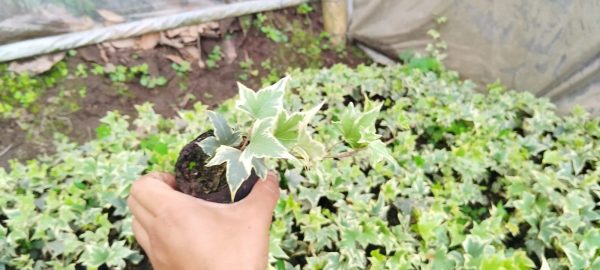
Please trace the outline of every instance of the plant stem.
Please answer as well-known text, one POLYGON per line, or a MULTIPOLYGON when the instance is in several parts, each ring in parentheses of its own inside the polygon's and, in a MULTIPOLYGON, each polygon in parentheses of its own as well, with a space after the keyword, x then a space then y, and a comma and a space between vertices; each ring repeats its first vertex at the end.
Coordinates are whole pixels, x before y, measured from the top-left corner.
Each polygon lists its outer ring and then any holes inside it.
POLYGON ((240 151, 242 151, 246 148, 249 143, 249 139, 248 141, 247 137, 243 137, 243 141, 241 142, 240 151))
POLYGON ((335 143, 329 147, 326 151, 329 152, 332 150, 337 146, 341 144, 341 142, 337 142, 335 143))

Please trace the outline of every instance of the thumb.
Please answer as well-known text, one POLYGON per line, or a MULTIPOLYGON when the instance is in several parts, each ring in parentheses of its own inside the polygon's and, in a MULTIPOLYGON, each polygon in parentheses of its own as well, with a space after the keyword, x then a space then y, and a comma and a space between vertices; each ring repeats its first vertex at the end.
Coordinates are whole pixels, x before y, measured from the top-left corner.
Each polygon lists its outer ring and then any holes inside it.
POLYGON ((240 206, 247 209, 249 212, 256 213, 262 213, 266 214, 270 217, 274 209, 279 198, 280 193, 279 189, 278 176, 274 172, 270 171, 267 176, 266 179, 262 179, 257 182, 248 196, 240 202, 240 206))

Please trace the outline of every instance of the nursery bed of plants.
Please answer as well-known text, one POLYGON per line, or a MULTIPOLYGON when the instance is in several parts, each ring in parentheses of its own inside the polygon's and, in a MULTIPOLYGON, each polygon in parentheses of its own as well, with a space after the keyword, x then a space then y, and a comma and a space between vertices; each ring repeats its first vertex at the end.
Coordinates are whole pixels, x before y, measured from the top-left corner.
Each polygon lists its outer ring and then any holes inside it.
MULTIPOLYGON (((375 125, 397 165, 387 162, 373 163, 373 157, 367 150, 326 159, 306 169, 293 169, 285 160, 269 164, 280 172, 281 198, 275 210, 270 239, 270 264, 275 269, 600 269, 600 123, 580 109, 563 118, 556 116, 550 102, 526 93, 508 91, 499 84, 489 85, 487 94, 477 93, 472 82, 460 80, 457 74, 428 59, 429 65, 359 66, 354 69, 339 64, 327 69, 294 70, 284 100, 291 111, 310 109, 325 100, 324 105, 310 123, 313 137, 334 153, 345 146, 336 143, 341 135, 335 124, 349 104, 362 108, 366 98, 383 104, 375 125)), ((25 162, 12 161, 8 170, 0 169, 0 269, 149 268, 132 234, 130 214, 125 204, 131 183, 141 174, 155 170, 172 171, 181 147, 212 126, 207 117, 208 107, 200 103, 169 118, 161 116, 147 103, 136 107, 137 116, 132 117, 109 111, 95 130, 95 139, 83 144, 70 142, 65 136, 55 135, 56 154, 25 162)), ((214 110, 233 123, 248 117, 234 108, 234 100, 228 100, 214 110)), ((418 59, 408 63, 423 63, 418 59)))

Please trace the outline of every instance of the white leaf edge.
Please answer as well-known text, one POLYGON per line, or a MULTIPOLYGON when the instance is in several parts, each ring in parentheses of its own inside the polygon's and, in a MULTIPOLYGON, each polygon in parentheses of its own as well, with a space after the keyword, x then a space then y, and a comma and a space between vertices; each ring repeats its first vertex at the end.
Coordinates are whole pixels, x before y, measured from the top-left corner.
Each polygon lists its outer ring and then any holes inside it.
POLYGON ((239 132, 234 132, 227 122, 223 116, 213 111, 208 111, 206 112, 214 128, 214 135, 219 144, 233 146, 241 142, 241 137, 239 132))
POLYGON ((269 117, 271 118, 259 119, 254 123, 252 128, 252 132, 249 139, 250 143, 242 153, 241 158, 242 162, 246 168, 251 168, 253 158, 279 158, 290 159, 295 160, 295 157, 290 154, 288 149, 284 146, 273 136, 272 131, 274 123, 274 117, 269 117), (263 155, 256 155, 249 150, 253 142, 257 136, 263 136, 273 140, 273 147, 279 148, 279 154, 271 156, 263 155), (263 127, 264 124, 267 127, 263 127))
POLYGON ((275 117, 283 108, 283 103, 284 93, 288 82, 291 78, 290 76, 286 76, 274 84, 261 89, 255 92, 243 84, 237 81, 239 92, 239 98, 236 103, 236 108, 248 114, 256 119, 262 119, 270 117, 275 117), (278 98, 277 96, 276 106, 277 112, 276 114, 263 117, 259 117, 244 107, 250 107, 246 105, 250 97, 255 98, 262 93, 264 94, 266 92, 277 92, 278 98))

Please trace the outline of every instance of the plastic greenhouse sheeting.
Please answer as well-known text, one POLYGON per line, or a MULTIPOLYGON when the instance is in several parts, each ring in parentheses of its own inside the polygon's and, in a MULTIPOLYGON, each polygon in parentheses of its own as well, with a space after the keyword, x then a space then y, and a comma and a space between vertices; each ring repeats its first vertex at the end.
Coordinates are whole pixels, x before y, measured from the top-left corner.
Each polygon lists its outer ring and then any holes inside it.
POLYGON ((530 91, 538 96, 545 96, 554 101, 561 113, 567 112, 577 103, 596 115, 600 115, 600 0, 585 1, 577 0, 545 1, 497 0, 479 1, 457 0, 352 0, 348 36, 396 60, 399 53, 412 48, 423 48, 432 40, 426 33, 429 29, 437 28, 448 45, 448 58, 444 61, 449 68, 459 71, 461 75, 483 85, 499 80, 511 88, 530 91), (448 19, 444 25, 436 26, 435 19, 443 15, 448 19))
POLYGON ((277 9, 300 4, 304 0, 141 0, 0 0, 3 8, 0 12, 0 61, 7 61, 103 42, 109 40, 128 38, 151 32, 161 31, 187 25, 195 24, 253 13, 277 9))
POLYGON ((226 4, 222 1, 216 0, 2 0, 2 9, 0 9, 0 44, 37 37, 53 35, 97 28, 112 24, 162 16, 202 8, 226 4))

